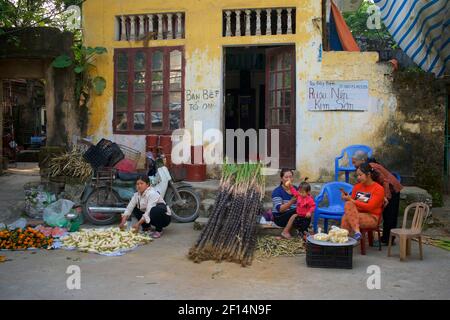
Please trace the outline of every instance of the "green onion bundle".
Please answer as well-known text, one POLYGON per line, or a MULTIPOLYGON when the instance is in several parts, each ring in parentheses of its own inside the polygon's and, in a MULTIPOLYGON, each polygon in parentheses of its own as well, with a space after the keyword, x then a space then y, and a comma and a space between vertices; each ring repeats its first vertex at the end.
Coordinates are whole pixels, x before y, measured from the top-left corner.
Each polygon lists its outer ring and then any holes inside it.
POLYGON ((257 218, 261 211, 265 184, 264 177, 261 173, 262 165, 258 163, 246 163, 244 164, 224 164, 218 195, 215 201, 214 210, 195 245, 189 250, 189 258, 196 262, 208 260, 237 262, 244 266, 250 265, 253 259, 257 238, 256 234, 257 218))

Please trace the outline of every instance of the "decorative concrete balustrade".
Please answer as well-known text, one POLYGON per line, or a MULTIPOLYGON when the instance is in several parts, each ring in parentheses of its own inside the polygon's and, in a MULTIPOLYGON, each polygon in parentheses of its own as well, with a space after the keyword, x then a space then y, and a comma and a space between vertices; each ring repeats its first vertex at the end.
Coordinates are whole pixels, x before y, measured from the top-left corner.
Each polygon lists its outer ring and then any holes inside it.
POLYGON ((147 39, 163 40, 178 39, 183 39, 185 36, 185 27, 184 29, 185 14, 181 12, 175 12, 173 13, 162 13, 142 14, 126 15, 116 16, 116 40, 121 41, 135 41, 147 39))
POLYGON ((264 9, 232 9, 223 11, 223 36, 227 37, 240 36, 280 35, 283 34, 295 34, 296 10, 295 8, 266 8, 264 9))

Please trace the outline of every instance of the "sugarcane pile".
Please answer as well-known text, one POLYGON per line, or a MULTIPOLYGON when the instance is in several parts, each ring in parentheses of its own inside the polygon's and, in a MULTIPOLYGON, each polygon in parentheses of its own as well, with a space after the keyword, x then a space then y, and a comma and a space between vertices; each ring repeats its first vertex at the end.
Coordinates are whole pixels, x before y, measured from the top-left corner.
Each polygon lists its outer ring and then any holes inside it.
POLYGON ((277 239, 277 237, 271 236, 264 236, 258 238, 257 245, 257 251, 256 256, 259 258, 268 258, 282 256, 294 256, 306 253, 305 252, 305 247, 304 242, 301 238, 295 237, 291 239, 277 239))
POLYGON ((262 205, 261 201, 264 194, 264 177, 261 173, 262 165, 258 163, 246 163, 244 164, 224 164, 220 184, 213 211, 197 242, 190 250, 188 255, 190 259, 197 263, 208 260, 237 262, 244 266, 250 265, 253 259, 257 238, 256 234, 257 218, 261 211, 262 205))
POLYGON ((49 174, 51 177, 64 176, 78 178, 82 181, 86 181, 88 179, 92 176, 93 172, 91 165, 83 159, 82 153, 75 148, 71 151, 54 157, 49 160, 49 174))

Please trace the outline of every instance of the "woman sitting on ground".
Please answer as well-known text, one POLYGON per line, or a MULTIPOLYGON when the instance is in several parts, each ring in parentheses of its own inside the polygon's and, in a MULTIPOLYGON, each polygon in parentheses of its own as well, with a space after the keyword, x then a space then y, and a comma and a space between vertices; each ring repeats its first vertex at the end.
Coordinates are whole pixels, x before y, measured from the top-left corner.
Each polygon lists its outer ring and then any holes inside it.
POLYGON ((351 195, 343 193, 342 198, 345 202, 344 213, 341 224, 341 228, 346 229, 350 232, 354 230, 354 239, 358 241, 361 237, 361 233, 360 228, 375 228, 378 226, 383 209, 384 199, 384 190, 382 186, 375 182, 377 173, 368 163, 365 163, 360 165, 356 172, 358 181, 359 183, 354 186, 351 195))
POLYGON ((149 177, 144 175, 137 178, 136 185, 137 192, 133 196, 128 205, 125 212, 122 217, 119 227, 123 229, 128 219, 132 214, 139 221, 133 225, 133 231, 138 232, 141 224, 144 232, 149 231, 152 225, 156 230, 149 235, 153 238, 157 238, 161 237, 163 228, 167 227, 170 223, 171 219, 171 213, 161 195, 150 184, 149 177))
POLYGON ((280 185, 273 190, 272 194, 272 198, 273 206, 272 211, 273 219, 275 224, 280 227, 285 228, 282 233, 282 237, 283 236, 290 234, 290 230, 293 226, 293 224, 287 225, 291 217, 296 214, 296 209, 297 199, 293 195, 290 189, 293 179, 293 171, 289 169, 283 168, 280 174, 281 180, 280 185), (289 184, 286 183, 289 181, 289 184))

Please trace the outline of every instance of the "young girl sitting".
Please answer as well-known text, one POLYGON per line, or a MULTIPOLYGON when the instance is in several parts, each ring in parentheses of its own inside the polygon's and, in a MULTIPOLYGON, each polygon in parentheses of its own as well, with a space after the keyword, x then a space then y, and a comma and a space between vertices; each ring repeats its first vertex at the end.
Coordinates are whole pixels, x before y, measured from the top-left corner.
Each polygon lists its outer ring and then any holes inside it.
POLYGON ((283 238, 291 238, 290 230, 294 225, 298 230, 300 236, 306 237, 311 221, 312 215, 314 212, 316 206, 313 198, 310 194, 311 188, 310 184, 306 182, 308 178, 305 178, 303 182, 300 184, 298 192, 291 184, 289 180, 286 184, 288 187, 289 185, 291 193, 297 198, 297 205, 296 209, 297 215, 293 215, 290 219, 288 223, 282 233, 283 238))

